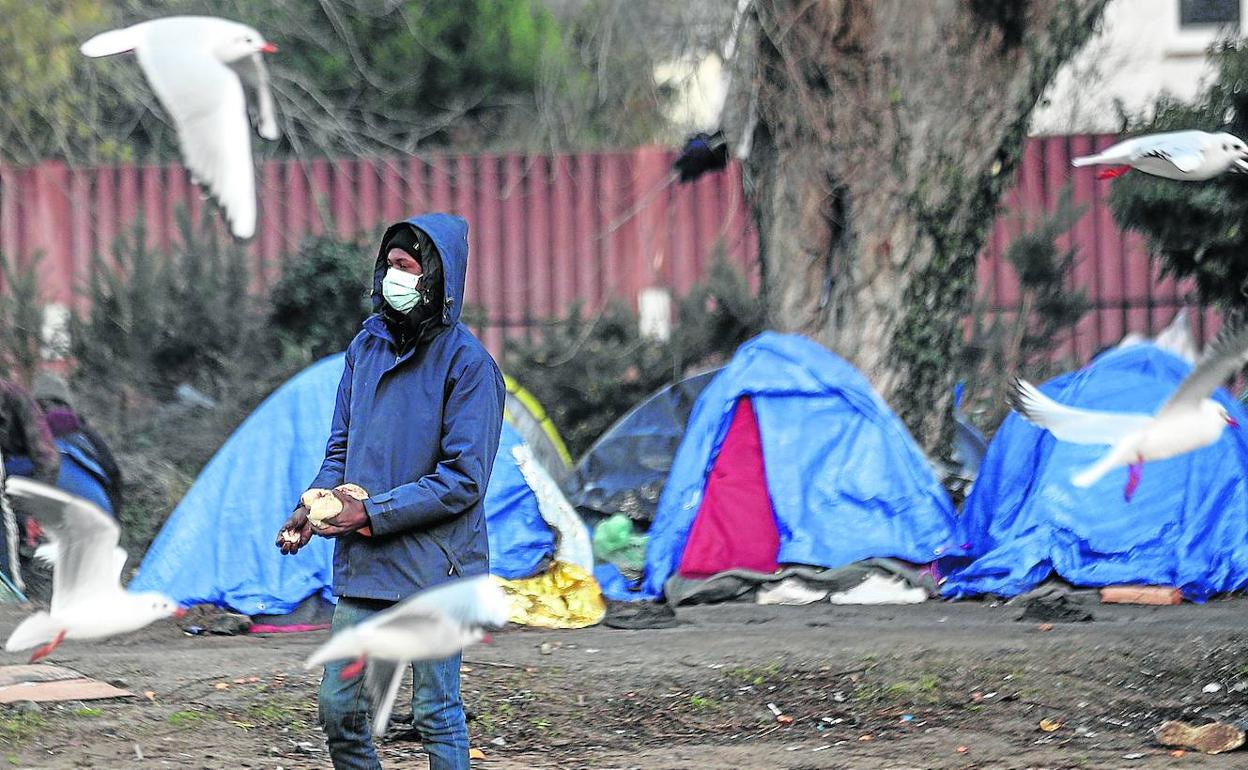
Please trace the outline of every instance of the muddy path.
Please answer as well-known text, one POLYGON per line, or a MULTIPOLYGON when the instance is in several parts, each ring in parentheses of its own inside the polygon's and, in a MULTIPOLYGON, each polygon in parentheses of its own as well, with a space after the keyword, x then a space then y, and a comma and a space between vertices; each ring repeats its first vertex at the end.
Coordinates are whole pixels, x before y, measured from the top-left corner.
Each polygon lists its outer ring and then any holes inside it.
MULTIPOLYGON (((1015 620, 1018 609, 970 603, 871 608, 726 606, 682 609, 677 628, 638 632, 596 628, 577 631, 508 630, 466 654, 463 685, 474 745, 487 755, 480 768, 1115 768, 1248 767, 1248 751, 1216 756, 1172 753, 1151 743, 1150 729, 1164 719, 1248 719, 1248 600, 1237 599, 1200 606, 1158 607, 1092 606, 1093 622, 1043 626, 1015 620)), ((135 699, 6 708, 0 715, 0 766, 51 768, 330 768, 316 720, 315 689, 320 674, 302 670, 301 661, 324 633, 262 637, 191 637, 171 622, 101 644, 63 644, 51 661, 130 689, 135 699)), ((424 768, 419 743, 399 737, 382 745, 386 768, 424 768)), ((6 634, 23 615, 15 608, 1 608, 0 633, 6 634)), ((0 655, 5 663, 22 662, 17 655, 0 655)))

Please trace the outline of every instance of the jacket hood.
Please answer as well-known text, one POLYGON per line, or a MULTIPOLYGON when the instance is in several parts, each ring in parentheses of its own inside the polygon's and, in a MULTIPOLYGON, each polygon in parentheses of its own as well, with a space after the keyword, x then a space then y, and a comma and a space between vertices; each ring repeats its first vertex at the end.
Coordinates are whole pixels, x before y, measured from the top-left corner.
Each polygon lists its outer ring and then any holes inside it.
POLYGON ((441 320, 443 325, 451 326, 459 321, 465 288, 468 253, 468 224, 462 217, 444 213, 432 213, 411 217, 388 228, 381 239, 373 277, 372 303, 374 313, 381 313, 383 309, 382 282, 387 269, 385 245, 398 228, 411 227, 423 231, 434 243, 442 262, 443 282, 441 320))

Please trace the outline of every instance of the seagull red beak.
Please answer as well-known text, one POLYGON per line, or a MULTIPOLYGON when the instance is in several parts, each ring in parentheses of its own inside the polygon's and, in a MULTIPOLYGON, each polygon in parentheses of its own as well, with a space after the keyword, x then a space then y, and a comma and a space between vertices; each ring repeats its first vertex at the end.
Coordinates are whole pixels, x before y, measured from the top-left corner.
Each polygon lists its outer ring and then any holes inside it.
POLYGON ((1226 418, 1226 423, 1229 427, 1238 429, 1240 427, 1240 423, 1232 417, 1228 416, 1226 418))
POLYGON ((188 612, 187 608, 180 606, 173 611, 173 617, 177 618, 181 618, 185 616, 188 612))
POLYGON ((263 53, 270 54, 276 53, 279 49, 273 42, 267 42, 262 46, 258 50, 263 53))

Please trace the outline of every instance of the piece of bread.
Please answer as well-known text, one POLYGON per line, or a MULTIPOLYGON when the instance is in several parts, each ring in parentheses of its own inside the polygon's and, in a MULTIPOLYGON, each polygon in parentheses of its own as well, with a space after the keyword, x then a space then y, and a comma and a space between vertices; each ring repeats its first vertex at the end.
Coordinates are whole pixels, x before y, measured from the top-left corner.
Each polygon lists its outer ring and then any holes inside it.
MULTIPOLYGON (((301 502, 308 511, 308 519, 314 529, 323 529, 328 521, 340 514, 344 508, 343 503, 328 489, 310 489, 301 496, 301 502)), ((366 490, 355 484, 347 483, 338 486, 334 490, 358 500, 366 500, 369 496, 366 490)), ((371 535, 371 531, 367 527, 359 531, 361 535, 367 536, 371 535)))

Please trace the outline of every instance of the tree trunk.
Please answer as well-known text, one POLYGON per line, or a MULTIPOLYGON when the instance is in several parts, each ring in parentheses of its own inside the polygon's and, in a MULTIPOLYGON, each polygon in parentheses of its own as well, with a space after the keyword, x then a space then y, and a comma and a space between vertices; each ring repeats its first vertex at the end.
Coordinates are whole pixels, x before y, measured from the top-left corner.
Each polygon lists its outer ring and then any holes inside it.
POLYGON ((808 334, 859 367, 927 450, 942 452, 947 444, 949 401, 964 317, 971 302, 976 259, 995 216, 996 203, 1020 155, 1032 109, 1055 72, 1089 38, 1108 0, 764 0, 755 0, 757 124, 745 170, 759 230, 764 292, 771 328, 808 334))

